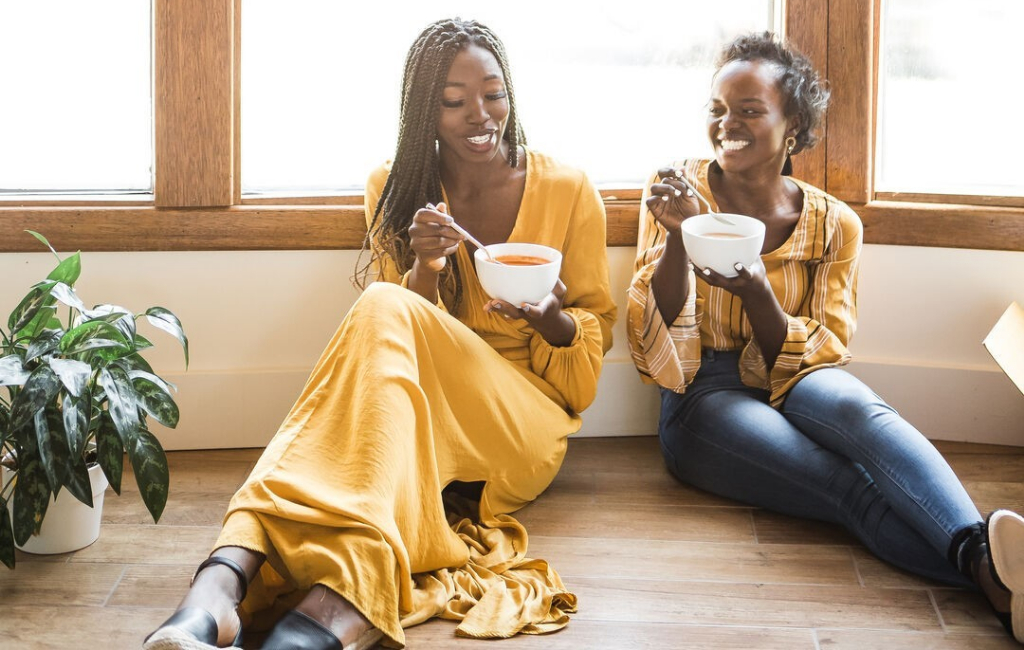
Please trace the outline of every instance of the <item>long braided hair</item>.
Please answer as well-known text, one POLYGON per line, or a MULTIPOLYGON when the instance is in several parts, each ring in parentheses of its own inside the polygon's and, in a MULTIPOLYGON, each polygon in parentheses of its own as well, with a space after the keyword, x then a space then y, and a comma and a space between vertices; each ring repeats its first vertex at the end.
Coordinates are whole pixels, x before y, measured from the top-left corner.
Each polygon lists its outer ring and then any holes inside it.
MULTIPOLYGON (((437 128, 443 91, 449 69, 456 55, 470 45, 477 45, 491 52, 501 67, 509 106, 507 128, 502 137, 508 144, 508 163, 513 169, 519 166, 518 146, 526 142, 518 117, 506 52, 500 39, 487 27, 474 21, 455 18, 437 21, 426 28, 415 41, 407 55, 403 80, 398 142, 392 166, 369 226, 363 249, 370 249, 370 261, 356 272, 356 283, 364 289, 370 269, 386 257, 392 259, 401 274, 411 269, 415 256, 409 244, 408 229, 417 210, 429 203, 438 204, 442 199, 437 143, 437 128)), ((439 291, 442 299, 452 313, 457 313, 462 298, 462 281, 455 256, 450 256, 440 278, 439 291)))

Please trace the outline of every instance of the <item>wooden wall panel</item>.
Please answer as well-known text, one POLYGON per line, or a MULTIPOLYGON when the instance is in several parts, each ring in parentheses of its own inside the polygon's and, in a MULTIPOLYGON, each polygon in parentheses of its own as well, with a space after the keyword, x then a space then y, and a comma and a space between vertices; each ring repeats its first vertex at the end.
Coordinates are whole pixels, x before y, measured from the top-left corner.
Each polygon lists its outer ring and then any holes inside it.
MULTIPOLYGON (((827 78, 828 46, 828 6, 826 0, 789 0, 785 3, 784 34, 787 40, 808 57, 822 76, 827 78)), ((820 188, 824 188, 826 184, 826 149, 823 142, 828 123, 827 114, 818 134, 822 141, 815 147, 799 154, 793 158, 794 177, 804 180, 820 188)))
POLYGON ((874 100, 873 91, 875 44, 875 0, 830 0, 828 15, 828 60, 827 75, 833 91, 827 134, 826 161, 826 190, 846 202, 865 203, 872 199, 873 160, 872 155, 874 100))
POLYGON ((158 207, 228 206, 236 202, 235 167, 235 12, 234 0, 155 0, 154 5, 155 72, 155 160, 156 164, 155 201, 158 207))

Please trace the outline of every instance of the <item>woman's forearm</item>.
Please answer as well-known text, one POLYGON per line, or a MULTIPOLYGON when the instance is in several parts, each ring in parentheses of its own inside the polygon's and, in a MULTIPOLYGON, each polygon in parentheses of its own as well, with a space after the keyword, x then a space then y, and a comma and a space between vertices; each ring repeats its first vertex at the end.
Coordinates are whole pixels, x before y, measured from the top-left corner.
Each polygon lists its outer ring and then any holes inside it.
POLYGON ((409 289, 420 295, 432 303, 436 303, 438 299, 438 293, 439 273, 420 263, 418 257, 414 262, 408 278, 407 285, 409 289))
POLYGON ((744 308, 751 325, 755 338, 762 353, 766 366, 769 371, 773 368, 788 331, 788 318, 775 296, 770 290, 744 298, 744 308))
POLYGON ((689 293, 689 258, 682 242, 681 232, 674 233, 670 231, 667 237, 664 252, 651 278, 651 288, 659 310, 666 325, 671 325, 682 311, 689 293))

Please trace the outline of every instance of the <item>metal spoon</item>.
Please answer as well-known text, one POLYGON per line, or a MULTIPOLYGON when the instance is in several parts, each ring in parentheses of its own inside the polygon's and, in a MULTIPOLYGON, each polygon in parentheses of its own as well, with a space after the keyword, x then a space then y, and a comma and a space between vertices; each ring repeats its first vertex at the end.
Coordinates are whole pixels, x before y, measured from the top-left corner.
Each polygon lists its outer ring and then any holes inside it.
MULTIPOLYGON (((467 231, 459 225, 453 220, 448 225, 465 237, 478 249, 482 250, 490 262, 501 265, 504 264, 494 257, 493 257, 485 245, 480 242, 467 231)), ((427 208, 434 210, 437 210, 436 206, 428 202, 427 208)))
POLYGON ((679 181, 683 183, 707 208, 709 214, 719 222, 732 226, 737 225, 733 221, 714 211, 709 201, 698 191, 694 185, 690 183, 680 170, 676 169, 675 175, 679 181))

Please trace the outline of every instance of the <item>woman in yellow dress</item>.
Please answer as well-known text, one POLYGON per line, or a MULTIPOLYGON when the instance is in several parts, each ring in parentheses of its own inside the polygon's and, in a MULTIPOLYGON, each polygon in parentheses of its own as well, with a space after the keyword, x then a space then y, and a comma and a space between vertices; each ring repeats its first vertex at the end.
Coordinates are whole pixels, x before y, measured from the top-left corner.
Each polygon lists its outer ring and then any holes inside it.
POLYGON ((201 564, 177 612, 146 641, 146 649, 221 647, 239 643, 242 623, 269 610, 286 611, 268 635, 264 648, 368 648, 378 642, 402 648, 405 627, 437 616, 460 621, 457 635, 493 638, 561 629, 576 602, 547 563, 527 558, 527 531, 509 514, 536 498, 554 478, 566 450, 566 437, 580 428, 580 412, 592 402, 616 312, 609 290, 603 204, 585 175, 525 146, 503 45, 488 28, 472 21, 446 20, 431 24, 416 40, 407 57, 398 145, 394 161, 371 174, 366 190, 369 260, 361 278, 372 279, 328 345, 290 414, 232 501, 212 556, 201 564), (476 279, 471 248, 449 224, 452 218, 483 242, 522 241, 548 245, 564 253, 560 281, 540 303, 515 305, 489 299, 476 279), (466 517, 441 502, 455 485, 477 489, 466 517))

